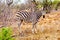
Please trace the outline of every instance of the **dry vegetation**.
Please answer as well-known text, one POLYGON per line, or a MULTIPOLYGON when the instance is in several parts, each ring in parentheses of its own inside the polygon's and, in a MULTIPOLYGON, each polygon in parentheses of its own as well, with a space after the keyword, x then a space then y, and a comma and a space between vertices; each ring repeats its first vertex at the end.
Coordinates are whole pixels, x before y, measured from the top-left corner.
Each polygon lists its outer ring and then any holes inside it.
MULTIPOLYGON (((21 31, 23 31, 24 36, 22 37, 18 36, 14 37, 17 39, 15 40, 60 40, 60 12, 59 11, 55 12, 53 11, 52 13, 44 15, 46 16, 46 18, 42 18, 42 16, 39 20, 39 21, 36 26, 37 26, 37 33, 36 34, 32 34, 31 29, 32 29, 32 25, 33 24, 29 23, 28 24, 23 22, 23 24, 21 26, 21 31)), ((17 27, 13 27, 13 34, 15 35, 19 35, 18 30, 18 28, 17 27)))

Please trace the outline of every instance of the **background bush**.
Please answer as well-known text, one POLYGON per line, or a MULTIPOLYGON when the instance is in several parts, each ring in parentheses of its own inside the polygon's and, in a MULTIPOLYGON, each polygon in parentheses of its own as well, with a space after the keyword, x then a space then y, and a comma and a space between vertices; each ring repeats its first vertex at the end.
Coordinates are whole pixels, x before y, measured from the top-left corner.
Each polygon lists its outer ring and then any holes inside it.
POLYGON ((7 28, 3 27, 5 28, 0 29, 0 40, 14 40, 14 38, 12 36, 12 32, 11 28, 7 28))

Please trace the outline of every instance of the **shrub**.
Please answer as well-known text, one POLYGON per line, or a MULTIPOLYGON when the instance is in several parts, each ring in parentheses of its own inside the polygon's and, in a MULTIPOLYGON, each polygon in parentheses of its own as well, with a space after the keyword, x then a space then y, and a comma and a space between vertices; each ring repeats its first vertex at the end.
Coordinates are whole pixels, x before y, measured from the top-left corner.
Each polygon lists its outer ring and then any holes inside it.
POLYGON ((5 27, 1 29, 0 32, 0 40, 14 40, 14 38, 10 35, 12 35, 12 31, 11 28, 7 28, 5 27))

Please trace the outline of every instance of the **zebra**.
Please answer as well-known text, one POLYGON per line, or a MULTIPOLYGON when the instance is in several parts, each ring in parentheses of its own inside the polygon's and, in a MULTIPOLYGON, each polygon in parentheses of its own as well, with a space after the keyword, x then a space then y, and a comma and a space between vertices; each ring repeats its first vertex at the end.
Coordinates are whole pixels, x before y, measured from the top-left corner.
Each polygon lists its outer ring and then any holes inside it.
POLYGON ((32 33, 37 33, 36 26, 37 23, 39 19, 43 14, 42 15, 42 11, 30 12, 29 12, 22 10, 24 11, 18 11, 16 15, 19 21, 18 25, 19 29, 23 21, 28 23, 32 23, 32 33))

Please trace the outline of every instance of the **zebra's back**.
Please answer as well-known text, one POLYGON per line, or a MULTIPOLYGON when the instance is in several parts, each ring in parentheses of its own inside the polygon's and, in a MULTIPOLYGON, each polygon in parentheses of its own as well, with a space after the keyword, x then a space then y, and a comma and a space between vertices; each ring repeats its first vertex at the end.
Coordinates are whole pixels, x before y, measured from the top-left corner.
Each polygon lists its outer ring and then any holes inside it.
POLYGON ((22 20, 26 22, 31 22, 31 17, 32 19, 31 14, 31 13, 23 10, 16 13, 18 14, 16 16, 20 19, 18 20, 22 20))

